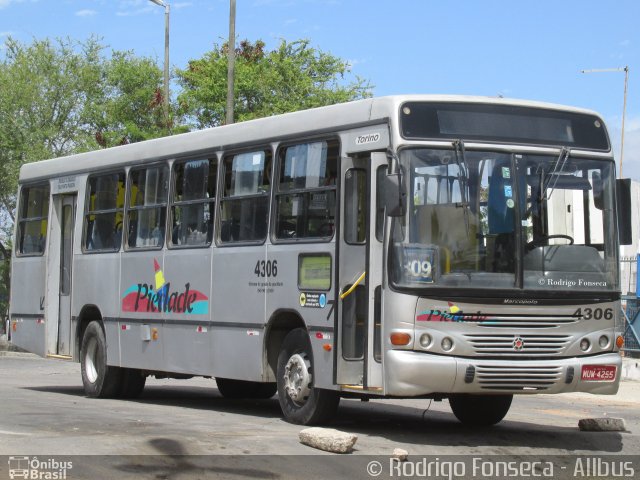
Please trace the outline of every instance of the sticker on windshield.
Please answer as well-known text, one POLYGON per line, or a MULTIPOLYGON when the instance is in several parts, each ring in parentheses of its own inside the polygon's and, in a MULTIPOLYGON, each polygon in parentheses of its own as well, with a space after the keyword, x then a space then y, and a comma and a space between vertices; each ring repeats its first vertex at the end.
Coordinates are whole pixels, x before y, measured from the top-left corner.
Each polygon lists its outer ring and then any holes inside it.
POLYGON ((411 283, 417 283, 421 284, 434 282, 434 278, 436 274, 437 256, 436 249, 432 248, 421 247, 405 247, 403 250, 403 263, 405 274, 405 278, 411 283))
POLYGON ((509 208, 513 208, 515 204, 513 199, 509 198, 506 202, 507 207, 509 208))
POLYGON ((508 167, 502 167, 502 177, 506 179, 509 179, 510 177, 510 168, 508 167))
POLYGON ((509 185, 505 185, 504 187, 504 191, 505 197, 512 197, 512 187, 509 185))

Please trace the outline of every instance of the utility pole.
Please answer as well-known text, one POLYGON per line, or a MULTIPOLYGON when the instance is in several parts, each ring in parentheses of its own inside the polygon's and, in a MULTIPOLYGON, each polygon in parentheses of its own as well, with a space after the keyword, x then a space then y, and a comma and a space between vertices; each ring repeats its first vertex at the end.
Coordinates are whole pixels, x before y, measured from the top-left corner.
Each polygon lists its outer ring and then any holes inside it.
POLYGON ((228 82, 227 95, 226 118, 226 124, 230 124, 234 123, 234 89, 235 67, 235 28, 236 6, 236 0, 230 0, 229 34, 228 47, 228 82))
POLYGON ((622 174, 624 146, 625 122, 627 97, 629 68, 627 64, 627 66, 616 68, 594 69, 581 70, 581 73, 589 73, 612 72, 625 72, 624 90, 623 111, 622 117, 621 146, 619 168, 619 177, 622 178, 622 174))
POLYGON ((164 93, 163 91, 164 100, 163 104, 164 108, 164 113, 165 125, 168 131, 169 129, 169 36, 170 14, 170 8, 169 4, 162 0, 149 0, 155 4, 165 8, 165 41, 164 64, 164 93))

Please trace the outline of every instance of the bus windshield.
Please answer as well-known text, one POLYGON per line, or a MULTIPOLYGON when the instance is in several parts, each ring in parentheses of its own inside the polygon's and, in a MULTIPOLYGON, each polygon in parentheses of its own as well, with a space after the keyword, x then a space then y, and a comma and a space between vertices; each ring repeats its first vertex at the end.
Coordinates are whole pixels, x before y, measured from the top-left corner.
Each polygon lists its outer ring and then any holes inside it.
POLYGON ((484 289, 506 289, 588 291, 616 291, 618 284, 612 162, 573 157, 567 148, 558 155, 520 154, 486 151, 465 151, 462 142, 454 142, 454 148, 447 149, 407 148, 399 153, 409 198, 406 217, 395 224, 392 257, 391 281, 398 288, 460 287, 484 289))

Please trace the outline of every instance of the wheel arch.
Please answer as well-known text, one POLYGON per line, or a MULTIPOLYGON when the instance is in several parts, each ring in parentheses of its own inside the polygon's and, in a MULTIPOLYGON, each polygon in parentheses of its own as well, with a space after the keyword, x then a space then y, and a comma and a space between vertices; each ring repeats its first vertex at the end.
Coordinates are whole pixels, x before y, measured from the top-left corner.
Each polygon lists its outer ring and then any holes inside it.
POLYGON ((98 321, 104 332, 105 330, 103 319, 100 309, 96 305, 91 304, 83 306, 77 318, 75 335, 74 346, 74 356, 73 354, 74 361, 80 361, 80 351, 85 330, 91 321, 98 321))
POLYGON ((294 310, 286 309, 279 309, 274 312, 267 323, 265 330, 264 350, 265 354, 264 362, 265 362, 264 375, 266 381, 275 382, 277 377, 276 374, 277 370, 278 356, 284 339, 288 333, 297 328, 301 328, 308 332, 306 324, 298 312, 294 310))

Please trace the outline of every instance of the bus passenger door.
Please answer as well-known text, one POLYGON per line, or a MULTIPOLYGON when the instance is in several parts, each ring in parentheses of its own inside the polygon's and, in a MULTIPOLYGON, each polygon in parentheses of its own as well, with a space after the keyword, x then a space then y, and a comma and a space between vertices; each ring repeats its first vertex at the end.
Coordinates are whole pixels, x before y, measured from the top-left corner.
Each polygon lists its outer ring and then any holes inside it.
POLYGON ((71 295, 73 255, 73 244, 74 224, 76 205, 76 195, 65 195, 62 199, 60 260, 60 283, 59 290, 60 300, 58 324, 57 354, 67 356, 71 354, 70 346, 71 340, 71 295))
POLYGON ((76 206, 76 194, 61 194, 53 196, 53 219, 49 239, 49 251, 47 263, 47 308, 51 308, 48 313, 47 344, 46 351, 48 355, 57 355, 66 357, 71 355, 71 291, 73 256, 73 241, 76 206))
POLYGON ((385 153, 371 153, 363 156, 343 158, 341 170, 342 177, 341 200, 341 233, 339 242, 338 301, 337 362, 336 382, 349 388, 378 391, 382 388, 382 373, 380 341, 381 297, 383 254, 380 220, 377 196, 378 176, 386 173, 387 160, 385 153))

